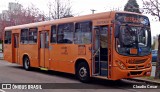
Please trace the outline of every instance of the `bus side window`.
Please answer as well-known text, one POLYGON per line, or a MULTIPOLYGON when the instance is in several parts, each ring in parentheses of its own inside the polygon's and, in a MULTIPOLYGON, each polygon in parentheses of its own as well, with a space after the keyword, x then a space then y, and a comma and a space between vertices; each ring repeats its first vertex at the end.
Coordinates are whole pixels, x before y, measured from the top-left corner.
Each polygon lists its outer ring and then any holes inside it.
POLYGON ((28 34, 29 30, 27 29, 22 29, 21 32, 21 44, 27 44, 28 42, 28 34))
POLYGON ((71 44, 73 41, 73 36, 74 24, 72 23, 68 23, 66 24, 62 24, 58 26, 58 41, 57 39, 58 43, 66 43, 71 44))
POLYGON ((13 32, 9 31, 5 31, 5 39, 4 43, 7 44, 11 44, 11 33, 13 32))
POLYGON ((36 28, 30 28, 29 31, 29 43, 32 44, 37 43, 37 33, 38 29, 36 28))
POLYGON ((101 29, 100 32, 100 47, 103 48, 108 48, 108 26, 104 26, 99 29, 101 29))
POLYGON ((82 22, 80 23, 76 23, 75 27, 76 25, 75 30, 75 43, 78 44, 90 44, 91 42, 91 30, 92 26, 91 22, 82 22))
POLYGON ((56 37, 57 39, 56 32, 56 26, 54 24, 51 28, 51 41, 50 39, 51 43, 56 43, 57 42, 56 37))

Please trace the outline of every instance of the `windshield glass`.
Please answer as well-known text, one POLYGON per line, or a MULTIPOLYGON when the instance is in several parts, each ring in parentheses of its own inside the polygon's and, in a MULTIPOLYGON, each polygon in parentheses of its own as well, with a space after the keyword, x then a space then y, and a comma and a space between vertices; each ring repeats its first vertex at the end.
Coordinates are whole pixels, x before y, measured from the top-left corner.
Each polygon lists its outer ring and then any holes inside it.
POLYGON ((151 38, 150 23, 148 17, 141 15, 137 14, 125 13, 116 13, 115 18, 116 22, 115 23, 115 30, 116 48, 117 52, 122 55, 133 56, 142 56, 149 55, 151 52, 151 38))
POLYGON ((151 48, 150 43, 151 45, 150 40, 151 40, 150 37, 150 32, 149 28, 145 27, 138 26, 122 25, 121 25, 119 31, 120 29, 119 34, 119 35, 116 41, 117 43, 117 50, 120 54, 127 55, 137 55, 142 56, 150 54, 151 50, 149 49, 151 48), (137 51, 137 53, 136 54, 132 54, 130 50, 132 49, 136 49, 137 51))

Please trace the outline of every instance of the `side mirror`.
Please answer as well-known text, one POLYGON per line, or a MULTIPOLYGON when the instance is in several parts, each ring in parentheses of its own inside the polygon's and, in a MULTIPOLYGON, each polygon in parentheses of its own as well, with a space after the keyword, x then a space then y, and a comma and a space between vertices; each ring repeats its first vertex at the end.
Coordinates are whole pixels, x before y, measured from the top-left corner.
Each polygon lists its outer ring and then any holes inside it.
POLYGON ((114 34, 115 38, 118 38, 119 37, 120 29, 120 25, 116 25, 115 29, 115 33, 114 34))
POLYGON ((151 31, 148 31, 148 35, 149 41, 148 39, 148 43, 151 47, 151 31))

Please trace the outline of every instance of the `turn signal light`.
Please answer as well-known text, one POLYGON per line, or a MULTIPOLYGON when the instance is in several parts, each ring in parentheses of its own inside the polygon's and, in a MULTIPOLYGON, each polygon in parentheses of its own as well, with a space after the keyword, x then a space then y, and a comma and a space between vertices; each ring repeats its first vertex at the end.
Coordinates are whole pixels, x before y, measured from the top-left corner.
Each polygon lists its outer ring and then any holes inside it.
POLYGON ((150 68, 151 67, 151 63, 148 63, 146 66, 146 68, 150 68))
POLYGON ((117 65, 122 69, 127 69, 125 65, 120 61, 116 61, 117 65))

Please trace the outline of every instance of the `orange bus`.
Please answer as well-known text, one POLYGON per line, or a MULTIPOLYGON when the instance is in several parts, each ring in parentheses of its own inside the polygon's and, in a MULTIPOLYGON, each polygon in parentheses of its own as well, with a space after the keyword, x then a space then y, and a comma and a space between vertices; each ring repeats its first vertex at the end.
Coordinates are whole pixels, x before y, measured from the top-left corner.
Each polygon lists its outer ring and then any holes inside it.
POLYGON ((76 75, 80 81, 84 82, 88 81, 90 77, 102 78, 112 80, 118 80, 124 78, 129 78, 145 76, 150 76, 151 72, 151 38, 150 23, 148 18, 140 14, 128 12, 121 12, 109 11, 111 12, 106 12, 88 15, 75 17, 66 18, 48 21, 27 24, 14 26, 5 28, 4 37, 4 59, 12 63, 16 63, 22 65, 24 69, 28 70, 32 67, 36 67, 51 70, 69 73, 76 75))

